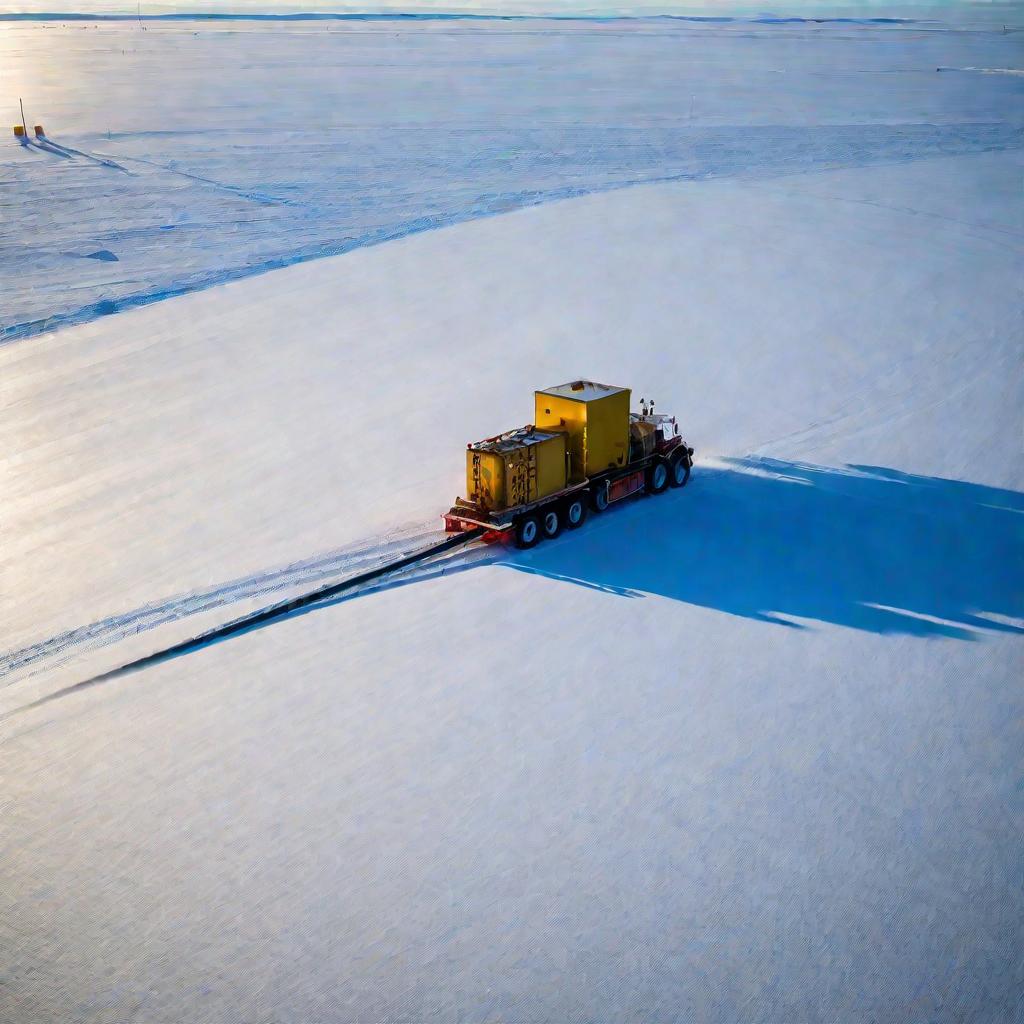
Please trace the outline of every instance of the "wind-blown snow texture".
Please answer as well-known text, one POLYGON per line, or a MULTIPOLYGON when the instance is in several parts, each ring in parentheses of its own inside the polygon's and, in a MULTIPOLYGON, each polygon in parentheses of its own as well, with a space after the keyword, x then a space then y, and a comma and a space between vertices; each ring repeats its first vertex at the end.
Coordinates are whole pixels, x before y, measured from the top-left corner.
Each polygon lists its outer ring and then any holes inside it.
MULTIPOLYGON (((1018 149, 934 157, 926 143, 902 160, 791 174, 654 184, 536 206, 193 293, 0 347, 0 537, 0 950, 0 1018, 21 1021, 451 1020, 1012 1021, 1023 1019, 1021 690, 1024 663, 1024 453, 1021 449, 1024 157, 1018 149), (429 540, 462 481, 464 442, 529 418, 533 388, 583 375, 629 385, 677 414, 700 459, 687 489, 633 502, 527 554, 486 547, 201 651, 25 709, 89 677, 280 598, 363 569, 429 540)), ((1010 76, 933 74, 918 86, 890 86, 889 101, 1000 123, 1010 76)), ((822 88, 756 97, 810 126, 828 124, 841 91, 822 88)), ((829 41, 849 64, 890 53, 890 35, 829 41)), ((1002 36, 979 36, 967 66, 1011 66, 1002 36)), ((789 36, 793 64, 818 66, 815 29, 789 36)), ((874 102, 853 83, 843 123, 856 123, 874 102)), ((121 262, 80 261, 115 272, 126 255, 101 237, 82 252, 114 251, 121 262)), ((754 54, 761 35, 708 41, 754 54)), ((543 104, 533 67, 521 103, 543 104)))
POLYGON ((26 96, 29 122, 42 121, 51 141, 20 147, 10 138, 0 157, 7 223, 0 241, 0 338, 19 338, 242 276, 533 203, 645 181, 679 178, 766 177, 818 167, 856 166, 932 155, 1018 147, 1024 144, 1024 82, 1009 76, 939 74, 936 67, 1013 67, 1020 57, 1019 35, 952 31, 929 25, 702 23, 644 20, 590 23, 526 22, 318 23, 263 27, 216 23, 125 25, 8 24, 0 37, 0 95, 26 96), (110 265, 85 257, 99 249, 118 256, 110 265))

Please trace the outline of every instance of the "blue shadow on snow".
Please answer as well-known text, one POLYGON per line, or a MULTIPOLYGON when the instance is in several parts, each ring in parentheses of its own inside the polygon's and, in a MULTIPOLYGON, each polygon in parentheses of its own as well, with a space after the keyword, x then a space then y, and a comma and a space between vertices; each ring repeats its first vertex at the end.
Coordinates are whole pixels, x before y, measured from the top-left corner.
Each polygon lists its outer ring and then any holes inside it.
MULTIPOLYGON (((878 633, 973 639, 977 629, 1024 635, 1024 495, 1011 491, 867 466, 835 468, 757 458, 734 458, 697 466, 687 489, 630 501, 588 521, 582 529, 524 553, 497 546, 466 561, 461 553, 429 564, 422 570, 298 608, 281 618, 303 616, 377 592, 491 565, 542 576, 626 598, 654 595, 795 629, 814 620, 878 633)), ((322 586, 326 579, 387 560, 370 547, 329 553, 149 605, 83 626, 0 656, 0 677, 78 648, 92 649, 188 616, 299 585, 322 586)), ((133 663, 43 698, 44 702, 120 674, 133 663)), ((238 631, 238 635, 281 621, 276 618, 238 631)), ((201 634, 189 651, 207 645, 201 634)), ((159 650, 144 661, 164 660, 159 650)))
POLYGON ((508 567, 627 597, 654 595, 799 629, 791 618, 829 623, 880 633, 972 638, 974 628, 1024 634, 1019 622, 1024 616, 1024 494, 964 482, 917 476, 879 467, 849 466, 845 470, 757 458, 739 458, 696 468, 689 486, 592 518, 580 531, 501 562, 508 567))

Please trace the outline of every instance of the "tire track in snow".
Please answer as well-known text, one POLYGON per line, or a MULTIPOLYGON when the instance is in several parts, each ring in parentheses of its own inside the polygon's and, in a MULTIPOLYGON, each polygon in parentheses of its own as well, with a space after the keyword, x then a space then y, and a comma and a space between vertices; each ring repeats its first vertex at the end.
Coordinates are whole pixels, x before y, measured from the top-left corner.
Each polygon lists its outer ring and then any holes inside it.
POLYGON ((992 355, 988 363, 961 377, 955 389, 925 400, 920 399, 920 371, 914 371, 915 357, 909 356, 896 362, 882 376, 870 376, 856 388, 834 413, 801 429, 761 442, 752 448, 751 454, 757 457, 771 457, 784 449, 790 457, 796 454, 805 458, 841 441, 845 442, 883 430, 891 430, 899 423, 958 399, 987 376, 994 374, 1010 374, 1013 368, 1015 353, 1009 352, 1000 356, 992 355))
POLYGON ((112 159, 102 156, 96 156, 84 151, 56 143, 47 138, 40 138, 35 141, 31 141, 27 144, 45 152, 67 159, 72 159, 76 156, 108 168, 120 171, 131 176, 132 172, 112 159))
POLYGON ((335 577, 345 577, 369 570, 418 550, 443 536, 438 529, 420 526, 395 531, 372 543, 361 543, 199 590, 180 594, 64 631, 21 648, 0 654, 0 687, 7 687, 47 668, 54 668, 81 654, 94 651, 149 631, 211 611, 335 577))
MULTIPOLYGON (((99 673, 77 683, 63 687, 0 714, 0 722, 71 695, 164 662, 304 613, 327 607, 362 593, 386 588, 391 578, 410 567, 443 561, 445 552, 466 546, 483 534, 482 527, 468 533, 442 534, 440 539, 397 558, 390 558, 382 565, 361 573, 351 574, 339 581, 247 614, 99 673)), ((433 575, 444 575, 444 568, 435 571, 433 575)))
MULTIPOLYGON (((264 205, 279 205, 299 207, 305 205, 287 199, 270 196, 260 192, 246 189, 199 175, 178 169, 170 165, 134 156, 122 156, 121 159, 140 164, 205 185, 224 191, 241 198, 264 205)), ((98 154, 107 159, 114 166, 119 166, 105 154, 98 154)), ((120 168, 130 174, 125 168, 120 168)))

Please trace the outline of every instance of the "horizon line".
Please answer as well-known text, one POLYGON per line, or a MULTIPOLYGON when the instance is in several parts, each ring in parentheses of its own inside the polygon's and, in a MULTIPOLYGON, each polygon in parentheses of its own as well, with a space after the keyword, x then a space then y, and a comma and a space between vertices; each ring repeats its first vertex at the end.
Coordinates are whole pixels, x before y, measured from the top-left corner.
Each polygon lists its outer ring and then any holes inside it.
POLYGON ((432 12, 411 10, 372 12, 286 12, 272 13, 204 12, 175 12, 162 14, 59 12, 0 12, 0 21, 34 22, 39 21, 256 21, 385 21, 408 20, 431 21, 466 20, 481 21, 639 21, 666 20, 717 23, 835 23, 858 24, 916 24, 920 19, 879 16, 793 16, 767 14, 749 15, 643 14, 589 14, 584 12, 553 14, 446 12, 432 12))

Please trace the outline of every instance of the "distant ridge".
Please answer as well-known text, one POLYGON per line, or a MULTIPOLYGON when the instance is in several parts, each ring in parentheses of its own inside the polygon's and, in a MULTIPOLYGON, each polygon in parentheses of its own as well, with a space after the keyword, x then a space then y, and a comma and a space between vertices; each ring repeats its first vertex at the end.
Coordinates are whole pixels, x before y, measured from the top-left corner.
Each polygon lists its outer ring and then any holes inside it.
POLYGON ((753 16, 645 15, 541 15, 404 12, 360 13, 289 13, 269 14, 247 13, 211 13, 125 14, 51 13, 0 13, 0 22, 151 22, 198 21, 221 22, 254 21, 285 22, 321 21, 361 22, 370 21, 574 21, 597 22, 632 21, 673 21, 707 23, 787 24, 914 24, 918 19, 886 17, 779 17, 768 15, 753 16))

